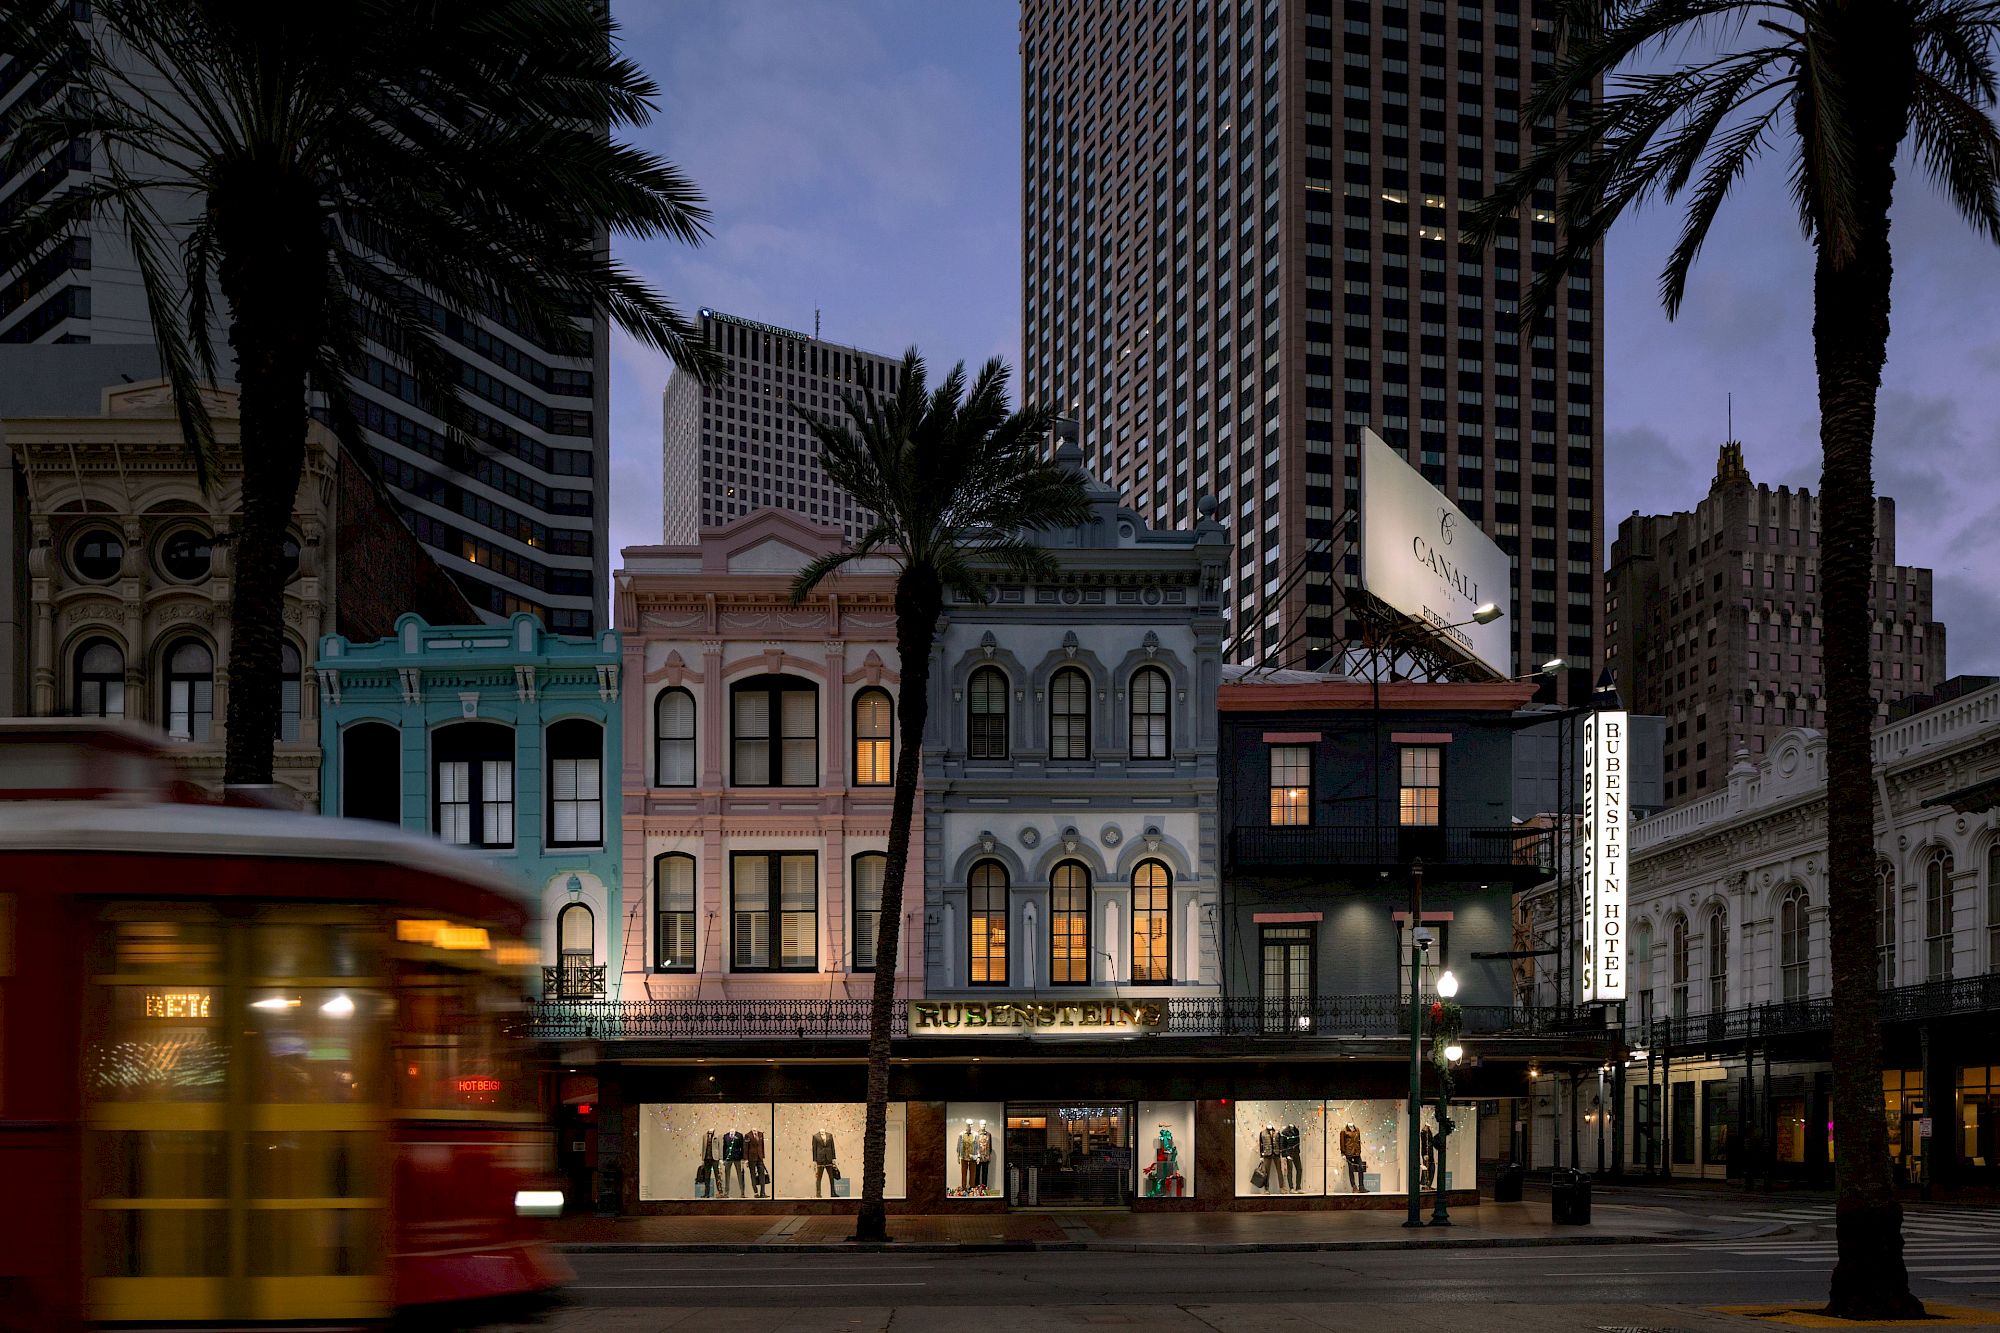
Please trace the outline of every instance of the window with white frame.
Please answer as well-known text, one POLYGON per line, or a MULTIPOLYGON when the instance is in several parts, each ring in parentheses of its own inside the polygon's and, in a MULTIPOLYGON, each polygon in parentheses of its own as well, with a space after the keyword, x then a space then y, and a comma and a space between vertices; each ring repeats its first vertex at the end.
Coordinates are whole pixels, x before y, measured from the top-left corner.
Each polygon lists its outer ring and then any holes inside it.
POLYGON ((1305 826, 1312 822, 1312 794, 1311 747, 1307 745, 1274 745, 1269 748, 1269 823, 1274 826, 1305 826))
POLYGON ((1676 913, 1672 919, 1670 933, 1670 992, 1671 1016, 1678 1021, 1688 1018, 1690 1000, 1691 948, 1689 923, 1684 913, 1676 913))
POLYGON ((434 831, 444 841, 459 845, 499 848, 513 847, 515 838, 513 731, 503 725, 465 722, 438 729, 434 734, 434 831))
POLYGON ((548 726, 545 737, 549 765, 548 840, 549 846, 597 846, 603 843, 602 726, 584 719, 565 719, 548 726))
MULTIPOLYGON (((1421 951, 1419 965, 1419 995, 1436 996, 1438 975, 1447 967, 1449 922, 1438 920, 1426 920, 1422 926, 1432 939, 1429 948, 1421 951)), ((1397 918, 1396 957, 1397 994, 1400 1002, 1407 1003, 1410 996, 1411 951, 1414 941, 1410 932, 1408 916, 1404 914, 1397 918)))
POLYGON ((99 638, 88 642, 76 653, 72 695, 72 712, 81 717, 118 718, 124 717, 124 654, 111 640, 99 638))
POLYGON ((1630 975, 1636 985, 1637 1017, 1642 1028, 1650 1025, 1654 1017, 1653 964, 1653 929, 1650 921, 1640 920, 1634 928, 1629 961, 1630 975))
POLYGON ((172 644, 163 656, 165 666, 163 716, 169 738, 181 741, 205 742, 210 739, 213 716, 214 667, 212 653, 204 643, 189 639, 172 644))
POLYGON ((817 969, 817 857, 814 853, 738 852, 731 857, 732 969, 739 971, 813 971, 817 969))
POLYGON ((669 853, 655 858, 655 969, 662 971, 693 971, 697 964, 695 859, 687 854, 669 853))
POLYGON ((1172 757, 1169 705, 1170 689, 1167 673, 1156 667, 1145 667, 1133 672, 1129 688, 1130 757, 1136 760, 1160 760, 1172 757))
POLYGON ((757 676, 733 686, 733 786, 815 786, 818 782, 818 691, 811 682, 789 675, 757 676))
POLYGON ((858 785, 890 785, 893 780, 893 708, 890 693, 878 687, 861 690, 855 697, 853 708, 853 784, 858 785))
POLYGON ((1711 1014, 1719 1013, 1727 1008, 1728 984, 1728 925, 1726 911, 1720 904, 1711 909, 1707 919, 1708 1009, 1711 1014))
POLYGON ((1988 847, 1986 859, 1986 898, 1988 925, 1989 971, 2000 972, 2000 838, 1988 847))
POLYGON ((881 924, 883 895, 887 863, 886 854, 878 852, 865 852, 854 856, 851 868, 850 891, 853 913, 853 948, 852 971, 872 972, 876 969, 881 924))
POLYGON ((967 691, 967 756, 973 759, 1005 759, 1009 752, 1008 736, 1009 706, 1007 679, 1001 669, 989 665, 978 668, 971 674, 967 691))
POLYGON ((1924 889, 1926 954, 1927 968, 1925 979, 1931 981, 1946 979, 1952 977, 1954 909, 1953 859, 1948 852, 1940 850, 1932 853, 1925 863, 1923 879, 1924 889))
POLYGON ((1806 998, 1809 986, 1809 923, 1807 894, 1803 886, 1795 884, 1786 890, 1781 901, 1779 915, 1780 960, 1783 998, 1788 1001, 1806 998))
POLYGON ((1441 802, 1442 748, 1435 746, 1413 746, 1402 746, 1400 753, 1400 789, 1399 820, 1402 827, 1437 827, 1441 819, 1441 802))
POLYGON ((1056 672, 1049 685, 1050 734, 1049 757, 1053 760, 1087 760, 1090 756, 1090 686, 1088 678, 1079 668, 1067 667, 1056 672))
POLYGON ((655 784, 662 787, 690 787, 696 785, 698 775, 696 741, 696 705, 691 692, 682 687, 669 687, 657 696, 655 706, 656 760, 655 784))
POLYGON ((1897 979, 1897 879, 1894 865, 1885 859, 1877 864, 1877 930, 1878 986, 1882 988, 1895 987, 1897 979))

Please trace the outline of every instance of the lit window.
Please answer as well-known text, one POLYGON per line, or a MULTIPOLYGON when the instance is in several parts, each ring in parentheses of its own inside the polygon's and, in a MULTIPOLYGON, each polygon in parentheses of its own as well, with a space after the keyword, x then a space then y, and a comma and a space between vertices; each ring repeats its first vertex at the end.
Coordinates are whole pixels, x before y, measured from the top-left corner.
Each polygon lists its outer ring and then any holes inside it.
POLYGON ((1009 882, 1004 866, 992 861, 982 861, 973 867, 969 880, 970 980, 973 985, 1005 986, 1008 981, 1008 962, 1009 882))
POLYGON ((1276 826, 1302 826, 1311 824, 1312 801, 1311 747, 1304 745, 1278 745, 1270 748, 1269 808, 1271 825, 1276 826))
POLYGON ((1410 746, 1402 748, 1400 756, 1400 824, 1405 827, 1435 827, 1440 823, 1441 769, 1441 748, 1432 746, 1410 746))
POLYGON ((888 785, 892 780, 892 701, 887 691, 871 688, 858 693, 854 705, 854 784, 859 785, 888 785))
POLYGON ((1135 983, 1168 983, 1171 979, 1169 951, 1171 879, 1167 868, 1158 860, 1146 860, 1135 868, 1132 880, 1132 919, 1133 927, 1131 980, 1135 983))

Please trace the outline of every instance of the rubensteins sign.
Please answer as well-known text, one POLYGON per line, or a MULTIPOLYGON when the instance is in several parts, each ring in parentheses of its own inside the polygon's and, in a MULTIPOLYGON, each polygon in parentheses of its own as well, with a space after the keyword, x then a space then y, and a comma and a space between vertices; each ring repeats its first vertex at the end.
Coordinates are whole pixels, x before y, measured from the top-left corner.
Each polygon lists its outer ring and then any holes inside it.
POLYGON ((1451 501, 1374 432, 1363 429, 1359 503, 1362 538, 1362 584, 1369 593, 1394 610, 1428 626, 1435 634, 1501 676, 1510 675, 1513 637, 1505 611, 1511 596, 1512 568, 1508 555, 1451 501), (1485 625, 1476 624, 1473 613, 1487 601, 1503 609, 1503 616, 1485 625))
POLYGON ((1126 1035, 1158 1031, 1166 1025, 1165 1005, 1157 1001, 989 1001, 919 1000, 910 1002, 908 1022, 910 1036, 1033 1034, 1039 1032, 1064 1035, 1126 1035))
POLYGON ((1626 999, 1625 943, 1628 810, 1627 765, 1628 714, 1621 711, 1585 713, 1583 737, 1583 828, 1580 840, 1582 858, 1581 931, 1584 953, 1580 975, 1583 1001, 1616 1001, 1626 999))

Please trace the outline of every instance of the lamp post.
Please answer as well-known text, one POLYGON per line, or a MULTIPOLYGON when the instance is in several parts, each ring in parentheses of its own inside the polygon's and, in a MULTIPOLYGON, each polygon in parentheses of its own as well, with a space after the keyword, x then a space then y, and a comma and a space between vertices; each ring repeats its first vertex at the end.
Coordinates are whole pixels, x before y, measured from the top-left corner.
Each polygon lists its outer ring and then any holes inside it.
MULTIPOLYGON (((1463 1056, 1463 1048, 1455 1040, 1444 1046, 1439 1071, 1439 1084, 1433 1147, 1435 1155, 1434 1206, 1429 1226, 1451 1226, 1447 1203, 1446 1161, 1447 1157, 1446 1140, 1451 1131, 1451 1122, 1448 1116, 1448 1102, 1452 1069, 1463 1056)), ((1438 994, 1441 1000, 1448 1000, 1455 996, 1458 986, 1454 975, 1447 969, 1438 978, 1438 994)), ((1434 1045, 1440 1038, 1434 1030, 1433 1039, 1434 1045)))

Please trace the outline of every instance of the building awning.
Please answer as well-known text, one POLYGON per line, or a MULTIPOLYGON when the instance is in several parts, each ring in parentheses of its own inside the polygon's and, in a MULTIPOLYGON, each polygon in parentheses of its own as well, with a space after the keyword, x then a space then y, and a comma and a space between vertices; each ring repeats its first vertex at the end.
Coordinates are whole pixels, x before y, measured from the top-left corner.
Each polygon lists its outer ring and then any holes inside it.
POLYGON ((2000 806, 2000 778, 1993 778, 1923 801, 1923 807, 1947 806, 1960 813, 1976 814, 1988 812, 2000 806))

